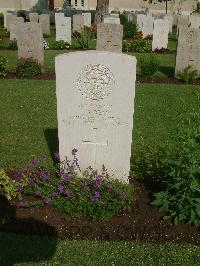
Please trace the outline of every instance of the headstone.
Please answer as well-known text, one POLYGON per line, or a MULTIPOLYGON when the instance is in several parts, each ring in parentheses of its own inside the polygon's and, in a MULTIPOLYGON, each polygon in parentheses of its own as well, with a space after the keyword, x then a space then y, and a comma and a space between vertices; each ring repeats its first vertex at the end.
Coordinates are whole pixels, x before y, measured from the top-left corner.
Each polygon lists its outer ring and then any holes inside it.
POLYGON ((64 13, 55 13, 55 24, 57 24, 58 23, 60 19, 64 17, 64 13))
POLYGON ((168 41, 169 27, 169 23, 166 23, 166 20, 162 19, 158 19, 154 21, 153 39, 152 44, 152 50, 164 48, 166 49, 168 46, 168 41))
POLYGON ((143 18, 142 29, 143 38, 147 37, 148 36, 153 34, 153 30, 154 18, 149 16, 147 16, 143 18))
POLYGON ((200 28, 200 15, 199 14, 197 15, 191 15, 190 18, 190 27, 193 28, 198 28, 196 29, 200 28))
POLYGON ((9 23, 10 33, 10 40, 17 40, 17 33, 20 27, 22 27, 24 22, 24 18, 22 17, 17 17, 9 23))
POLYGON ((4 28, 8 29, 7 28, 8 16, 9 16, 12 14, 10 13, 5 12, 4 15, 4 28))
POLYGON ((122 25, 112 24, 108 24, 101 23, 97 24, 97 45, 96 50, 101 51, 121 52, 122 52, 122 45, 123 31, 123 27, 122 25))
POLYGON ((172 33, 173 29, 173 16, 169 15, 166 15, 164 18, 164 20, 168 21, 169 25, 169 32, 172 33))
POLYGON ((75 14, 77 15, 73 15, 73 31, 77 31, 80 32, 84 27, 84 18, 82 14, 75 14))
POLYGON ((47 34, 50 35, 50 16, 47 14, 41 14, 43 15, 39 15, 39 22, 41 25, 42 32, 43 34, 47 34))
POLYGON ((104 165, 110 177, 120 180, 127 183, 130 169, 130 163, 133 120, 136 72, 136 61, 135 57, 119 53, 101 52, 88 51, 86 52, 75 52, 57 56, 56 59, 56 85, 59 147, 59 151, 61 160, 66 158, 70 159, 73 147, 78 149, 77 155, 80 167, 83 170, 90 166, 101 174, 102 166, 104 165))
POLYGON ((13 24, 17 16, 11 14, 7 14, 6 17, 6 23, 7 31, 11 32, 10 31, 10 25, 12 22, 13 24))
POLYGON ((104 23, 115 24, 120 24, 120 19, 116 17, 108 16, 109 17, 104 17, 104 23))
POLYGON ((199 75, 200 73, 200 29, 186 28, 180 28, 179 32, 178 43, 176 61, 176 66, 175 71, 176 77, 178 73, 183 71, 183 70, 189 66, 192 66, 193 69, 198 71, 199 75))
POLYGON ((36 23, 28 22, 21 25, 23 26, 19 28, 17 41, 18 49, 18 59, 22 58, 25 59, 32 58, 38 62, 39 64, 43 64, 44 62, 43 38, 43 37, 40 23, 36 23))
POLYGON ((60 17, 56 19, 56 41, 58 41, 62 40, 71 44, 71 17, 60 17))
POLYGON ((138 31, 142 31, 142 29, 143 21, 146 16, 147 15, 142 14, 138 14, 137 17, 137 21, 138 31))
POLYGON ((38 23, 39 21, 39 17, 38 13, 29 13, 29 18, 30 22, 33 22, 38 23))
POLYGON ((89 27, 91 27, 91 13, 84 13, 82 14, 84 18, 84 26, 89 27))

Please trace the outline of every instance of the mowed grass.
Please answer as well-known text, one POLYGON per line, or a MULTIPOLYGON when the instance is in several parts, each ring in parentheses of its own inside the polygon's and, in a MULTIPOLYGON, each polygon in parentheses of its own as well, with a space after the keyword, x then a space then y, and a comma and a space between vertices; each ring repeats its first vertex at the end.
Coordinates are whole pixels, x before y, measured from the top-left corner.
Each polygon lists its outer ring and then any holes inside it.
MULTIPOLYGON (((41 81, 19 80, 1 80, 0 85, 0 125, 0 167, 8 168, 13 167, 21 167, 27 164, 27 162, 35 156, 41 153, 47 155, 50 164, 51 162, 50 152, 54 151, 58 148, 56 138, 57 140, 56 95, 55 89, 56 87, 55 81, 41 81)), ((176 135, 176 130, 182 118, 194 110, 199 110, 199 103, 197 95, 200 95, 200 90, 198 86, 175 85, 141 84, 137 84, 136 89, 133 141, 133 154, 136 154, 141 149, 141 145, 152 147, 172 142, 176 135)))
POLYGON ((53 238, 34 236, 26 236, 0 233, 0 266, 23 265, 65 265, 72 266, 79 265, 88 266, 99 265, 103 266, 122 265, 173 265, 192 265, 196 266, 200 265, 200 247, 192 245, 188 245, 166 244, 158 245, 143 243, 135 243, 120 241, 116 242, 81 240, 62 240, 58 238, 53 238))

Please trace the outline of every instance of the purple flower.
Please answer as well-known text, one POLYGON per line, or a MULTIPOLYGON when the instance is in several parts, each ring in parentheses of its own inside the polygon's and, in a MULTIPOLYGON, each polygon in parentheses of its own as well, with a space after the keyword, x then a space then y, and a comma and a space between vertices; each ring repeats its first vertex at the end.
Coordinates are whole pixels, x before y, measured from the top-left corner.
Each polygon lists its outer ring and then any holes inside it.
POLYGON ((61 193, 62 191, 63 193, 64 187, 62 184, 58 184, 57 186, 57 190, 61 193))
POLYGON ((33 165, 37 165, 39 162, 39 160, 37 159, 35 159, 31 161, 32 166, 33 165))
POLYGON ((103 179, 103 177, 99 175, 96 176, 96 181, 102 181, 103 179))
POLYGON ((121 197, 125 197, 125 193, 126 194, 124 191, 120 191, 119 194, 121 197))
POLYGON ((101 196, 100 192, 96 192, 95 194, 90 197, 92 201, 98 201, 101 197, 101 196))
POLYGON ((68 190, 64 190, 64 194, 63 192, 64 196, 68 196, 67 197, 71 194, 70 193, 68 190))
POLYGON ((28 181, 28 183, 31 187, 32 186, 34 182, 32 178, 31 177, 28 181))
POLYGON ((41 176, 39 177, 43 180, 41 181, 47 181, 49 177, 48 175, 49 174, 44 171, 41 171, 39 175, 41 176))
POLYGON ((74 148, 72 150, 72 155, 75 156, 78 151, 78 149, 74 148))
POLYGON ((96 186, 95 184, 96 189, 100 189, 101 187, 101 182, 96 182, 96 186))
POLYGON ((67 175, 65 175, 64 178, 64 182, 66 183, 70 183, 71 181, 71 177, 67 175))
POLYGON ((108 189, 112 190, 113 189, 113 185, 112 184, 108 184, 108 189))
POLYGON ((23 200, 19 200, 18 203, 18 207, 21 208, 25 207, 25 204, 23 200))
POLYGON ((35 191, 35 196, 39 197, 40 195, 41 197, 41 192, 39 191, 35 191))
POLYGON ((57 192, 53 192, 52 195, 54 197, 58 197, 59 195, 59 193, 57 192))
POLYGON ((43 200, 44 204, 47 205, 49 204, 50 200, 48 197, 45 197, 43 200))
POLYGON ((59 152, 54 152, 54 158, 58 160, 60 159, 60 157, 59 152))

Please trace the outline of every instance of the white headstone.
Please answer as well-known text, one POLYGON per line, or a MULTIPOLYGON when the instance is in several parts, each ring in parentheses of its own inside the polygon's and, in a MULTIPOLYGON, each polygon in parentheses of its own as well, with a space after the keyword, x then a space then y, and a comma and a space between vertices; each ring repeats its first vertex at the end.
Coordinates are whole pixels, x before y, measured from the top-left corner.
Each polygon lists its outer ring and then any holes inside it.
POLYGON ((38 13, 29 13, 29 18, 30 22, 33 22, 38 23, 39 21, 39 17, 38 13))
POLYGON ((58 41, 62 40, 71 44, 71 17, 59 17, 58 19, 57 17, 56 24, 56 41, 58 41))
POLYGON ((143 38, 147 37, 148 36, 153 34, 153 30, 154 18, 150 16, 147 16, 143 18, 142 29, 143 38))
POLYGON ((91 13, 84 13, 82 14, 84 18, 84 26, 89 27, 91 27, 91 13))
POLYGON ((164 17, 164 20, 167 20, 169 23, 169 32, 172 33, 173 27, 173 20, 174 22, 173 16, 167 15, 164 17))
POLYGON ((142 14, 138 14, 137 17, 137 21, 138 31, 142 31, 142 29, 143 21, 146 16, 147 15, 142 14))
POLYGON ((169 27, 169 23, 166 23, 166 20, 162 19, 158 19, 154 21, 153 39, 152 44, 152 50, 164 48, 166 49, 168 46, 168 41, 169 27))
POLYGON ((17 35, 18 35, 17 33, 20 27, 22 27, 24 22, 24 18, 22 17, 16 17, 14 21, 13 19, 9 24, 10 32, 10 40, 17 40, 17 35))
POLYGON ((193 69, 198 71, 198 74, 200 74, 200 29, 186 28, 180 28, 179 31, 178 43, 176 61, 175 73, 176 75, 180 72, 184 72, 182 71, 190 65, 193 69))
POLYGON ((199 14, 197 15, 191 15, 190 18, 190 27, 193 28, 198 28, 196 29, 200 28, 200 15, 199 14))
POLYGON ((119 53, 87 51, 85 52, 75 52, 57 56, 55 60, 56 62, 56 85, 59 149, 61 160, 66 156, 70 158, 72 149, 77 147, 80 167, 83 170, 90 166, 101 172, 103 164, 111 177, 128 183, 130 163, 132 136, 134 105, 136 70, 136 58, 131 56, 119 53))
POLYGON ((116 17, 108 16, 109 17, 104 17, 104 23, 111 24, 120 24, 120 19, 116 17))
POLYGON ((97 41, 96 50, 101 51, 121 52, 122 52, 122 46, 123 30, 123 26, 118 24, 100 23, 98 24, 97 25, 97 41))
POLYGON ((47 14, 42 14, 40 15, 39 16, 39 22, 41 25, 42 33, 44 34, 48 34, 49 36, 50 32, 50 16, 47 14))
POLYGON ((9 32, 10 32, 10 24, 15 22, 15 18, 16 20, 17 16, 11 14, 7 14, 6 17, 6 27, 9 32))
POLYGON ((77 15, 73 15, 73 31, 76 31, 81 32, 82 29, 84 29, 84 18, 82 14, 75 14, 77 15))
POLYGON ((55 13, 55 24, 57 24, 58 23, 60 19, 64 17, 64 13, 55 13))
POLYGON ((18 34, 17 42, 18 48, 18 59, 22 59, 20 58, 27 59, 32 58, 38 62, 39 64, 43 64, 44 62, 44 56, 43 41, 43 37, 41 27, 42 26, 38 23, 29 22, 27 23, 22 24, 22 27, 20 27, 17 34, 18 34))

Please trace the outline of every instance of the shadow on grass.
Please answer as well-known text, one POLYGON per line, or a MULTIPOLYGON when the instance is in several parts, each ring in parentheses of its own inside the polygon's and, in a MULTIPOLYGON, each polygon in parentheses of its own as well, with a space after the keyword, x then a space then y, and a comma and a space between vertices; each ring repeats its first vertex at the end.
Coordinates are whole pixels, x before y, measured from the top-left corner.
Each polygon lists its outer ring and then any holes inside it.
POLYGON ((159 69, 159 71, 166 75, 168 77, 174 77, 174 71, 175 71, 173 67, 165 66, 160 66, 159 69))
POLYGON ((17 263, 23 263, 34 262, 38 263, 41 261, 50 260, 53 256, 56 250, 57 242, 57 237, 49 237, 56 234, 54 228, 50 226, 43 222, 30 218, 20 219, 16 217, 16 207, 10 205, 9 201, 4 197, 0 196, 0 266, 11 266, 17 263))
POLYGON ((53 152, 59 151, 58 133, 58 129, 45 129, 44 131, 44 135, 47 143, 48 145, 49 151, 53 161, 54 161, 55 164, 56 162, 53 155, 55 153, 53 152))

